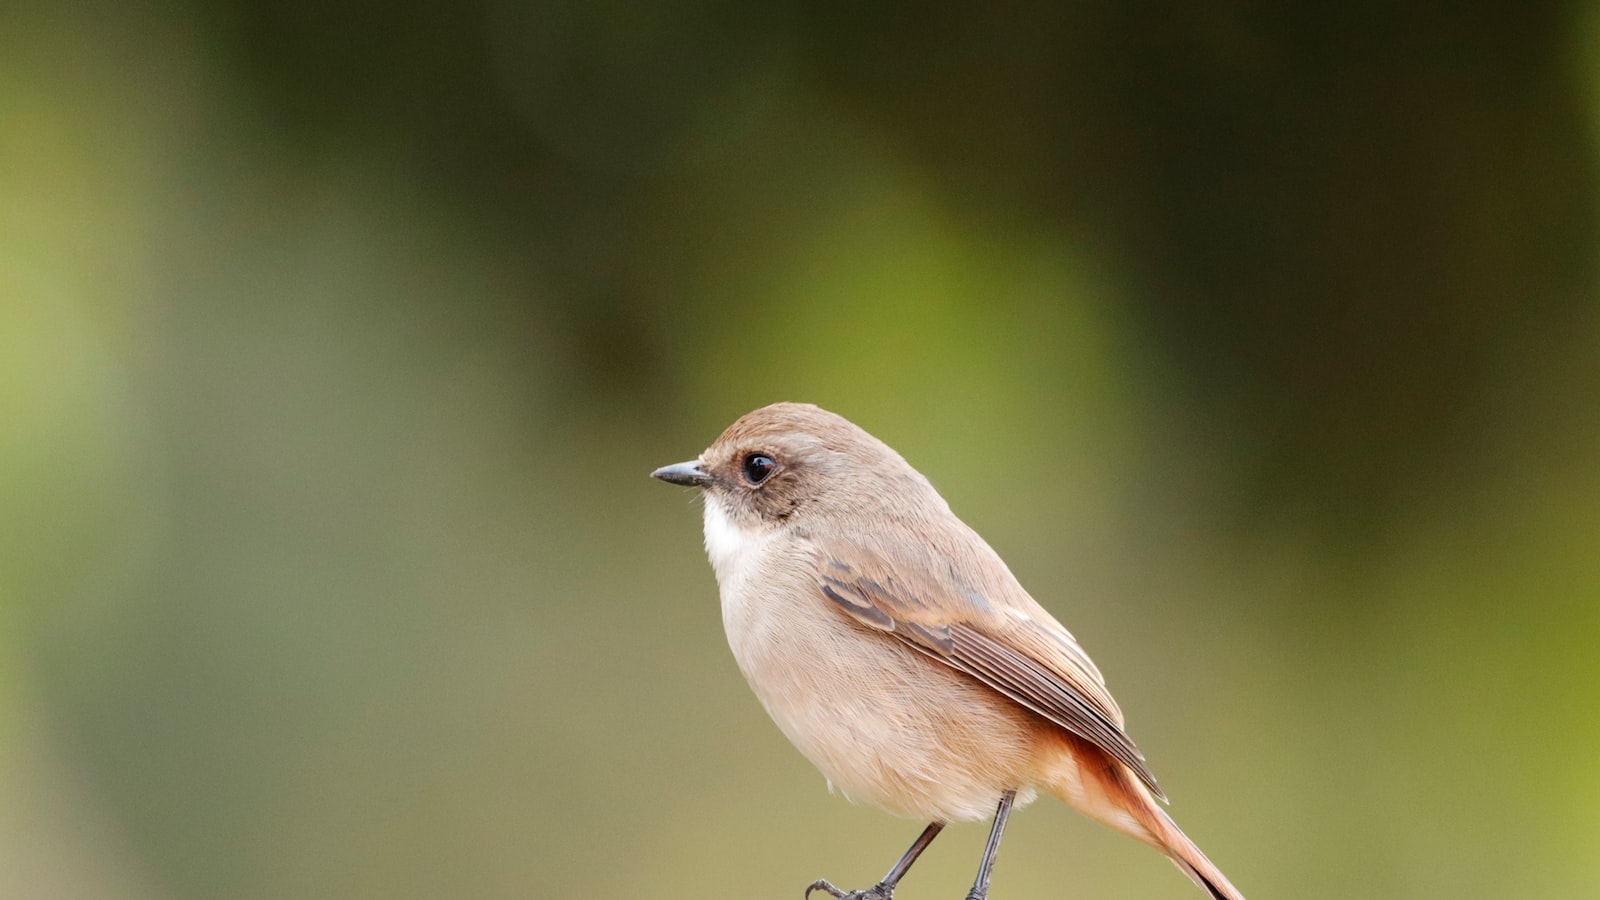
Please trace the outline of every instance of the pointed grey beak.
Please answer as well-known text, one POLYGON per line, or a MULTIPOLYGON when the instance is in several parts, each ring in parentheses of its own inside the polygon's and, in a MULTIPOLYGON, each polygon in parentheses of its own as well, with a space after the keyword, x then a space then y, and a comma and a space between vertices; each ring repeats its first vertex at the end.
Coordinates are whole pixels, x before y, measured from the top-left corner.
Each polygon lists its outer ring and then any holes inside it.
POLYGON ((698 459, 659 468, 651 473, 652 477, 674 484, 688 486, 703 487, 711 482, 711 476, 700 468, 698 459))

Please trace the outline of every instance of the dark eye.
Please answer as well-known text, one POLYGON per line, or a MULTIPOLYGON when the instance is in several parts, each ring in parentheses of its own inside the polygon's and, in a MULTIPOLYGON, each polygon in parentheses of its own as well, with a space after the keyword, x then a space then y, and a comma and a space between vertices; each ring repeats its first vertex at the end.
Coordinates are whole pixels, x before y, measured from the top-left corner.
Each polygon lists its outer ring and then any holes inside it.
POLYGON ((777 463, 770 457, 761 453, 751 453, 744 458, 743 465, 743 473, 748 482, 753 485, 760 485, 772 472, 777 467, 777 463))

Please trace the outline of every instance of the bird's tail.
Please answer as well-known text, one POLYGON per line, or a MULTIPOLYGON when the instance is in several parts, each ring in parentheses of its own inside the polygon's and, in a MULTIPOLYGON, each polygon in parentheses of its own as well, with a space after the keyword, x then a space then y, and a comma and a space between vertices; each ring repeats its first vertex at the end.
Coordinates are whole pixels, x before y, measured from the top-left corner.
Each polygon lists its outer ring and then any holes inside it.
POLYGON ((1181 830, 1166 813, 1151 800, 1140 818, 1159 840, 1158 848, 1165 852, 1173 862, 1214 900, 1245 900, 1244 896, 1208 858, 1181 830))
POLYGON ((1045 786, 1071 806, 1114 829, 1125 833, 1162 851, 1213 900, 1245 900, 1244 896, 1169 817, 1147 787, 1126 767, 1084 742, 1073 741, 1072 762, 1055 768, 1045 786))

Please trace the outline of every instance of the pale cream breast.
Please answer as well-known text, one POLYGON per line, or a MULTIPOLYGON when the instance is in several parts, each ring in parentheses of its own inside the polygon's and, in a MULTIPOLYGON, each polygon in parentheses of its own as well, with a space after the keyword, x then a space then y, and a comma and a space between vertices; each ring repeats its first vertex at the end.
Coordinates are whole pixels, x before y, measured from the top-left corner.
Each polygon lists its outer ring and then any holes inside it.
POLYGON ((727 639, 742 673, 778 727, 843 795, 899 815, 927 821, 977 820, 990 816, 1002 791, 1019 788, 1019 804, 1031 800, 1040 721, 982 685, 886 635, 864 627, 829 606, 817 587, 813 555, 803 538, 779 528, 741 529, 724 513, 714 496, 706 497, 706 545, 719 585, 727 639))

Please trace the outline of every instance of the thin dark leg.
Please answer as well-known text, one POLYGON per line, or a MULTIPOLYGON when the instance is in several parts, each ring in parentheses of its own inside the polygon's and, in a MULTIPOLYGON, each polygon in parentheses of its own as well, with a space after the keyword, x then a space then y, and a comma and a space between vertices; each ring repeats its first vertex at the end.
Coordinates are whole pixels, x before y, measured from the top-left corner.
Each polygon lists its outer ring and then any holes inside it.
POLYGON ((1015 796, 1015 791, 1006 791, 1001 797, 975 882, 966 900, 986 900, 994 862, 1015 796))
POLYGON ((886 887, 891 891, 923 852, 940 832, 946 823, 934 822, 929 824, 921 834, 886 875, 879 886, 886 887))
POLYGON ((898 883, 921 854, 944 827, 944 822, 934 822, 929 824, 880 882, 869 890, 844 892, 825 880, 814 881, 806 890, 805 895, 808 899, 813 891, 820 890, 840 900, 890 900, 898 883))

